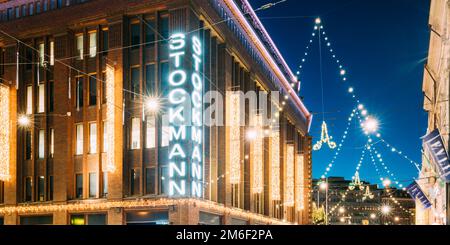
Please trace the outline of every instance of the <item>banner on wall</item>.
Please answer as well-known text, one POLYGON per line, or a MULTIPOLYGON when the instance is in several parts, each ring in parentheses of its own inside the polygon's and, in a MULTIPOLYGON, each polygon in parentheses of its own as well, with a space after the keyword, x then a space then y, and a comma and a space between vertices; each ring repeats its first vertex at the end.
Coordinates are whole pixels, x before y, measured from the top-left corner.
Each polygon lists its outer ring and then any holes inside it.
POLYGON ((450 181, 450 164, 448 154, 444 146, 442 138, 440 134, 439 129, 437 129, 422 138, 423 140, 423 145, 426 150, 430 153, 432 157, 432 161, 437 167, 439 171, 440 178, 448 184, 450 181))
POLYGON ((424 208, 427 209, 431 207, 432 205, 428 198, 423 191, 419 185, 415 180, 414 182, 407 187, 407 192, 412 198, 417 199, 421 202, 424 208))

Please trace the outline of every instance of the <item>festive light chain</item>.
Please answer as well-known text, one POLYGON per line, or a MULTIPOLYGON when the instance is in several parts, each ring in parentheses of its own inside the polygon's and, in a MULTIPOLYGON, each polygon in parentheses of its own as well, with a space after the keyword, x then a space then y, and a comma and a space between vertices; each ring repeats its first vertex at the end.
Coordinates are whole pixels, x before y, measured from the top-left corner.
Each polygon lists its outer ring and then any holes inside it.
POLYGON ((291 223, 267 217, 260 214, 256 214, 249 211, 244 210, 232 207, 226 207, 220 204, 210 201, 190 198, 186 199, 164 198, 159 199, 140 199, 116 201, 90 200, 82 201, 78 201, 74 203, 58 204, 31 204, 15 206, 0 207, 0 214, 5 215, 15 214, 46 213, 65 211, 72 212, 76 212, 106 210, 113 208, 146 208, 167 207, 177 205, 191 205, 221 213, 248 218, 259 222, 282 225, 291 223))
POLYGON ((323 143, 326 143, 330 149, 335 149, 337 146, 335 142, 331 140, 333 139, 332 136, 329 136, 328 131, 328 127, 325 121, 323 121, 321 129, 321 137, 319 141, 313 146, 313 150, 316 151, 320 150, 322 147, 323 143))
MULTIPOLYGON (((413 212, 403 207, 392 194, 390 191, 388 186, 386 186, 385 190, 392 202, 393 202, 401 209, 405 212, 411 215, 413 215, 413 212)), ((377 173, 380 178, 382 178, 382 176, 379 171, 378 168, 378 166, 373 155, 373 153, 371 149, 369 149, 369 152, 371 157, 371 161, 376 170, 377 173)))
MULTIPOLYGON (((301 86, 301 81, 299 78, 299 77, 302 73, 303 67, 304 69, 304 64, 309 54, 310 47, 311 47, 313 43, 313 39, 311 38, 308 43, 306 47, 301 60, 301 66, 300 64, 298 68, 299 68, 296 72, 298 86, 297 88, 297 92, 300 92, 301 86)), ((317 24, 314 25, 314 30, 312 33, 312 37, 315 37, 319 29, 319 25, 317 24)), ((292 85, 295 86, 295 84, 292 85)))
POLYGON ((337 149, 333 158, 326 168, 324 173, 322 174, 321 178, 326 178, 334 166, 334 164, 336 160, 342 149, 342 147, 348 137, 348 132, 350 128, 352 121, 357 113, 358 113, 356 109, 354 109, 348 119, 348 122, 345 130, 340 142, 337 147, 337 149))
POLYGON ((421 171, 420 166, 421 165, 414 161, 406 155, 401 151, 398 150, 398 148, 394 147, 389 143, 385 140, 383 138, 379 137, 380 141, 384 143, 384 145, 388 148, 393 152, 396 153, 403 158, 412 164, 417 168, 419 172, 421 171))

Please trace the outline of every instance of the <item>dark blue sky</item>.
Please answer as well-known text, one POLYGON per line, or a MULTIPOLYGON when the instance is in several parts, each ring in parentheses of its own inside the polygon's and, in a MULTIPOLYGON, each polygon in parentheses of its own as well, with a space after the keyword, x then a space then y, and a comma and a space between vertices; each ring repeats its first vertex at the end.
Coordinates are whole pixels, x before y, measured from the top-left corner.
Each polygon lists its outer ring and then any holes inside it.
MULTIPOLYGON (((332 112, 325 115, 331 135, 339 142, 347 123, 347 118, 355 105, 347 92, 348 86, 352 85, 369 112, 381 121, 381 132, 384 138, 414 160, 420 163, 421 136, 426 133, 427 121, 426 114, 423 110, 422 81, 424 63, 428 53, 429 31, 428 26, 429 0, 289 0, 272 8, 257 13, 289 65, 295 73, 300 62, 306 46, 311 37, 316 15, 321 17, 326 31, 335 52, 348 72, 348 80, 347 85, 340 80, 337 68, 326 49, 323 53, 323 64, 325 111, 332 112)), ((303 69, 301 94, 308 109, 315 113, 322 112, 318 43, 316 38, 303 69)), ((351 178, 360 157, 361 147, 367 141, 358 124, 353 124, 349 132, 349 137, 329 176, 343 176, 351 178)), ((388 150, 380 143, 377 147, 382 154, 386 164, 404 185, 417 176, 417 170, 413 165, 388 150)), ((335 153, 326 149, 313 153, 313 177, 320 177, 335 153)), ((366 157, 361 170, 361 178, 379 184, 378 177, 368 156, 366 157)), ((322 115, 316 115, 310 132, 315 141, 319 139, 322 115)), ((276 1, 264 0, 250 0, 255 9, 264 4, 276 1)))

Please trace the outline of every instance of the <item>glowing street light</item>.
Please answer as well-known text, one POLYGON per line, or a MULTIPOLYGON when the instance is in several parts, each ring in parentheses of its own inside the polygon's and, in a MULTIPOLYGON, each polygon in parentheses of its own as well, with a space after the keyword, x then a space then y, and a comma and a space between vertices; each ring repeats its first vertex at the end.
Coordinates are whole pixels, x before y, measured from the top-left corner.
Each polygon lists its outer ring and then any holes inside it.
POLYGON ((145 105, 147 109, 147 110, 154 113, 159 111, 160 107, 160 102, 159 98, 155 97, 150 97, 146 100, 145 105))
POLYGON ((398 217, 396 217, 394 218, 395 222, 399 222, 400 220, 400 218, 398 217))
POLYGON ((384 179, 383 182, 383 186, 388 187, 390 186, 392 182, 390 182, 392 181, 388 179, 384 179))
POLYGON ((364 105, 363 104, 359 104, 358 107, 359 110, 363 110, 364 109, 364 105))
POLYGON ((248 129, 246 136, 247 140, 252 141, 256 139, 258 135, 257 131, 254 129, 250 129, 249 131, 248 129))
POLYGON ((315 22, 317 25, 321 24, 321 19, 320 18, 316 18, 315 21, 315 22))
POLYGON ((370 218, 372 219, 376 219, 376 214, 372 213, 371 215, 370 213, 370 218))
POLYGON ((387 205, 383 205, 381 208, 381 212, 385 215, 389 214, 391 210, 391 207, 387 205))
POLYGON ((345 214, 345 209, 342 207, 339 208, 339 213, 343 214, 344 212, 345 214))
POLYGON ((319 186, 320 189, 322 190, 326 190, 328 188, 328 184, 325 182, 321 182, 319 186))
POLYGON ((19 126, 24 127, 28 127, 30 125, 31 121, 29 117, 25 115, 20 115, 18 118, 18 122, 19 126))

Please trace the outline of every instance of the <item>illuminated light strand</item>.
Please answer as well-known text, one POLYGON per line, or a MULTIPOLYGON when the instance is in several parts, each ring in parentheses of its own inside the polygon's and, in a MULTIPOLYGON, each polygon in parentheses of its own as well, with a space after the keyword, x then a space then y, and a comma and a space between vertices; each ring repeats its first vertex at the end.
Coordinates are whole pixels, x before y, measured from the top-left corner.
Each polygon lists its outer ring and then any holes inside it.
POLYGON ((263 118, 262 114, 257 114, 254 118, 255 122, 254 123, 257 133, 257 138, 252 142, 253 147, 252 158, 253 173, 252 193, 260 194, 264 191, 263 180, 263 174, 264 176, 263 167, 263 142, 264 138, 263 125, 263 118))
POLYGON ((17 214, 47 213, 64 211, 73 212, 81 212, 98 211, 102 210, 106 211, 113 208, 155 208, 168 207, 176 205, 194 205, 202 209, 206 209, 217 212, 234 216, 247 218, 257 222, 261 222, 280 225, 291 224, 291 223, 282 221, 259 214, 244 210, 232 207, 226 207, 215 202, 205 200, 188 198, 187 199, 167 198, 163 198, 159 199, 141 199, 114 201, 110 200, 106 201, 100 200, 89 200, 63 204, 32 204, 4 207, 0 207, 0 214, 4 215, 17 214))
MULTIPOLYGON (((311 47, 313 43, 313 39, 310 39, 305 49, 301 59, 301 65, 298 66, 299 69, 296 71, 297 81, 297 92, 300 92, 301 88, 301 84, 300 75, 302 75, 302 71, 304 67, 304 63, 305 63, 307 58, 309 54, 310 47, 311 47)), ((317 24, 314 25, 314 30, 312 34, 313 38, 315 35, 319 28, 319 25, 317 24)), ((292 84, 293 86, 296 84, 292 84)))
POLYGON ((305 199, 304 194, 305 196, 304 180, 305 182, 304 173, 304 155, 302 154, 297 154, 296 159, 296 168, 295 166, 296 177, 295 175, 297 185, 295 186, 296 196, 296 203, 297 211, 300 211, 304 209, 305 205, 305 199))
POLYGON ((391 150, 391 152, 397 153, 400 156, 412 164, 417 168, 419 172, 421 171, 420 166, 420 164, 419 164, 415 161, 410 158, 401 151, 398 150, 398 148, 394 147, 380 136, 379 138, 381 142, 383 142, 385 146, 391 150))
POLYGON ((0 119, 1 117, 0 124, 0 181, 9 181, 10 177, 10 147, 11 147, 10 143, 11 131, 10 127, 11 122, 10 117, 11 110, 10 109, 10 87, 0 84, 0 119))
POLYGON ((280 134, 279 129, 277 129, 272 133, 271 142, 271 167, 271 194, 272 200, 277 201, 281 200, 280 175, 280 134))
POLYGON ((285 206, 289 207, 293 207, 295 204, 294 194, 295 192, 295 177, 294 162, 295 158, 294 153, 294 145, 290 144, 288 144, 286 148, 286 166, 285 193, 285 206))
POLYGON ((324 173, 322 174, 321 178, 326 178, 334 166, 334 164, 342 149, 342 147, 348 137, 348 133, 352 122, 356 114, 358 113, 356 109, 354 109, 350 115, 348 119, 348 121, 347 125, 340 142, 337 146, 337 149, 334 156, 331 161, 327 166, 324 173))
MULTIPOLYGON (((393 202, 401 209, 407 213, 411 215, 413 215, 413 213, 407 209, 402 206, 398 201, 392 194, 389 189, 389 187, 387 187, 385 188, 387 195, 388 193, 389 197, 391 200, 393 202)), ((376 162, 373 154, 372 149, 369 149, 369 152, 371 157, 371 161, 376 170, 377 173, 380 178, 382 178, 382 176, 378 168, 378 166, 376 162)))
POLYGON ((111 105, 115 103, 115 83, 114 68, 108 65, 107 64, 106 71, 106 84, 105 82, 106 90, 106 99, 107 103, 106 112, 106 125, 105 129, 107 134, 106 148, 106 167, 105 172, 115 172, 115 156, 114 158, 115 152, 115 107, 111 105))
POLYGON ((227 117, 229 128, 229 132, 230 138, 229 143, 230 165, 230 184, 239 184, 241 176, 241 161, 240 157, 241 153, 240 148, 240 142, 241 138, 240 129, 240 93, 236 92, 228 91, 227 100, 226 99, 227 107, 227 117))

